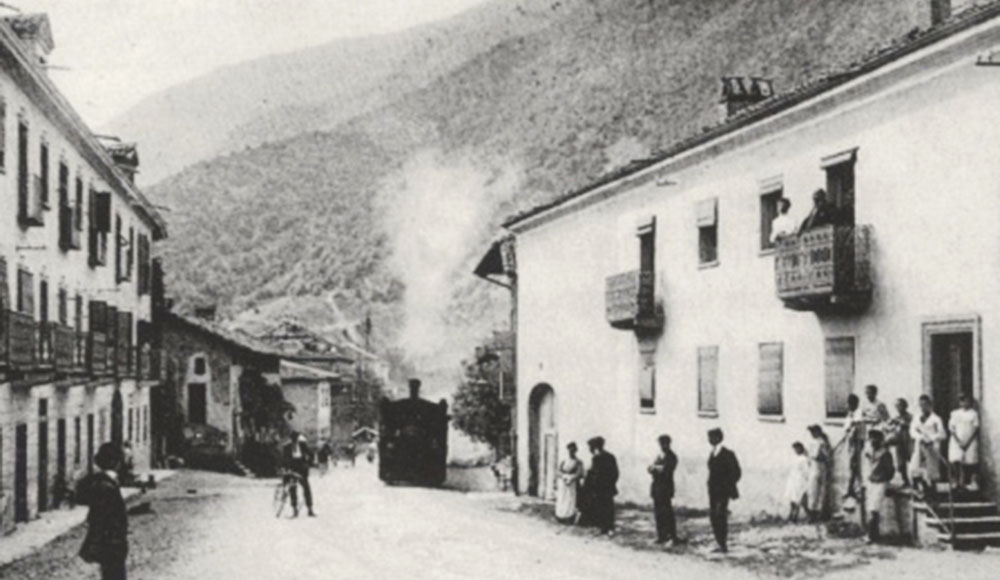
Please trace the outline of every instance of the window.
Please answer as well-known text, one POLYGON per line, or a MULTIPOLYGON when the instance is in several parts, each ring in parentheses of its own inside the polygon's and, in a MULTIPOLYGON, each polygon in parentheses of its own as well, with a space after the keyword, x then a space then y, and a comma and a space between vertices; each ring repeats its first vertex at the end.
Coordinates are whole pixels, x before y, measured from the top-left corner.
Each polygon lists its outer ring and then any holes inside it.
POLYGON ((126 269, 125 278, 131 280, 134 271, 135 253, 135 228, 130 226, 128 230, 127 252, 126 269))
POLYGON ((774 417, 783 415, 782 385, 783 381, 783 343, 760 343, 759 348, 758 403, 758 414, 767 417, 774 417))
POLYGON ((29 272, 23 269, 18 269, 18 276, 17 311, 25 314, 34 315, 34 288, 33 275, 29 272))
POLYGON ((149 238, 146 235, 140 234, 138 240, 138 276, 137 285, 139 296, 149 294, 150 290, 150 281, 151 271, 149 238))
POLYGON ((207 415, 206 383, 192 383, 188 385, 188 422, 191 424, 205 424, 207 415))
POLYGON ((857 149, 854 149, 822 159, 822 166, 826 173, 826 187, 829 198, 837 210, 836 223, 844 225, 854 225, 855 193, 855 166, 857 149))
POLYGON ((81 462, 81 417, 78 416, 74 418, 74 464, 78 466, 81 462))
POLYGON ((760 195, 760 250, 764 251, 772 249, 776 246, 772 239, 774 220, 779 216, 779 205, 783 195, 783 190, 779 188, 768 191, 760 195))
POLYGON ((207 366, 205 357, 200 356, 195 358, 194 363, 194 374, 198 375, 202 375, 206 374, 207 366))
POLYGON ((6 168, 6 101, 0 98, 0 172, 3 172, 6 168))
POLYGON ((29 189, 30 182, 29 175, 28 150, 29 142, 29 130, 26 120, 20 119, 18 125, 18 187, 19 215, 24 219, 28 213, 29 189))
POLYGON ((57 305, 58 311, 58 321, 61 325, 66 326, 68 325, 68 296, 65 288, 60 288, 58 291, 57 305))
POLYGON ((107 237, 111 230, 111 194, 107 192, 97 192, 91 189, 89 195, 89 212, 90 216, 89 223, 89 250, 91 267, 107 265, 107 237))
POLYGON ((81 332, 85 331, 83 318, 84 306, 83 297, 79 294, 75 296, 74 307, 74 326, 76 331, 81 332))
POLYGON ((697 210, 697 218, 699 253, 699 264, 703 266, 714 265, 718 263, 718 221, 717 198, 712 198, 698 203, 697 210))
POLYGON ((46 279, 41 279, 39 285, 39 320, 42 322, 48 322, 49 318, 49 300, 48 283, 46 279))
POLYGON ((698 410, 700 414, 714 416, 718 413, 717 399, 718 355, 718 346, 699 347, 697 352, 698 356, 698 410))
POLYGON ((73 204, 71 204, 69 186, 69 170, 64 161, 60 161, 58 169, 58 190, 59 204, 58 211, 60 248, 65 251, 74 248, 73 237, 73 233, 75 232, 73 204))
POLYGON ((47 142, 42 141, 40 145, 40 164, 39 173, 41 202, 44 207, 48 207, 49 203, 49 148, 47 142))
POLYGON ((826 338, 824 363, 825 371, 825 385, 826 413, 828 418, 845 418, 848 412, 847 399, 854 389, 855 361, 855 337, 849 337, 826 338))
POLYGON ((134 409, 129 407, 128 411, 127 422, 127 441, 133 441, 133 429, 134 409))
POLYGON ((124 239, 122 236, 122 221, 120 215, 115 215, 115 227, 114 231, 115 239, 115 270, 116 282, 120 283, 124 277, 123 253, 124 239))
POLYGON ((83 231, 83 220, 84 192, 83 181, 81 177, 77 176, 75 180, 75 198, 74 221, 74 226, 77 231, 83 231))
POLYGON ((655 360, 653 356, 644 354, 639 376, 639 387, 640 409, 644 411, 651 411, 655 410, 655 360))

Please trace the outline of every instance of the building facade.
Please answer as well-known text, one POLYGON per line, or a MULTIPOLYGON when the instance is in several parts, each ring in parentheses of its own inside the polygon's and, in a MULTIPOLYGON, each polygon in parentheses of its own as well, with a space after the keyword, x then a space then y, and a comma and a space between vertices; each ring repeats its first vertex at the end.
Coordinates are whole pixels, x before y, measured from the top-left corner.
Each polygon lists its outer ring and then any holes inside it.
POLYGON ((93 469, 92 457, 103 441, 132 442, 137 471, 150 466, 150 390, 157 384, 153 366, 155 339, 150 313, 153 279, 151 244, 167 235, 162 219, 132 182, 139 160, 134 145, 98 141, 45 74, 45 63, 53 44, 48 19, 43 15, 19 15, 0 19, 0 215, 4 216, 0 232, 0 529, 29 520, 56 504, 61 489, 93 469))
MULTIPOLYGON (((656 436, 670 433, 678 456, 678 501, 692 506, 706 503, 707 429, 721 426, 744 468, 738 512, 783 509, 781 497, 794 441, 809 441, 806 426, 820 423, 836 444, 843 432, 847 395, 875 383, 887 404, 929 393, 946 421, 959 393, 970 393, 979 402, 983 481, 993 498, 997 497, 996 468, 1000 453, 1000 393, 997 389, 1000 321, 1000 259, 994 246, 1000 205, 1000 126, 994 121, 1000 92, 1000 68, 988 66, 1000 49, 1000 8, 993 2, 956 16, 837 75, 741 109, 715 127, 615 176, 507 221, 517 243, 518 462, 521 488, 544 497, 553 497, 556 466, 567 443, 602 434, 621 465, 620 500, 647 502, 649 479, 645 468, 657 453, 656 436), (790 199, 796 225, 808 215, 818 188, 826 189, 838 211, 836 223, 773 245, 769 232, 780 197, 790 199)), ((846 458, 840 452, 834 472, 839 483, 845 476, 846 458)))

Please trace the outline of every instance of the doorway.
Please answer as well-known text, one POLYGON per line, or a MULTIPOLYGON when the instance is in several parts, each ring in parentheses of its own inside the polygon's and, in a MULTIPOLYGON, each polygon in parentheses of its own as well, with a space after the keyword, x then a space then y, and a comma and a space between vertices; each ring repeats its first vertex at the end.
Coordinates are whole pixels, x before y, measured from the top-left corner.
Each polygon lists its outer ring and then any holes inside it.
POLYGON ((206 383, 192 383, 188 385, 188 420, 189 424, 197 424, 201 425, 206 424, 207 412, 207 406, 206 383))
POLYGON ((558 459, 558 438, 555 417, 555 396, 552 387, 546 384, 539 384, 534 389, 529 398, 529 494, 545 499, 554 499, 558 459))
POLYGON ((29 517, 28 500, 28 429, 26 424, 17 424, 15 434, 15 457, 14 506, 16 522, 27 522, 29 517))
POLYGON ((111 441, 117 446, 121 447, 124 440, 123 435, 123 400, 120 389, 116 388, 113 395, 111 405, 111 441))

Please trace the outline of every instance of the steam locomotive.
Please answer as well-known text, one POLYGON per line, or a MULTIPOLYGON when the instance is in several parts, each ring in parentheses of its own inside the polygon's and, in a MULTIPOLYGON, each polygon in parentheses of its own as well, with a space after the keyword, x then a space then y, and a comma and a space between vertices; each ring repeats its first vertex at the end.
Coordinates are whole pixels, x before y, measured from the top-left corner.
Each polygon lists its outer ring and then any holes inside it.
POLYGON ((445 482, 446 474, 448 423, 447 402, 442 399, 438 405, 419 397, 420 381, 412 378, 410 385, 410 398, 393 401, 383 398, 380 403, 379 472, 379 479, 389 484, 406 484, 430 486, 440 486, 445 482))

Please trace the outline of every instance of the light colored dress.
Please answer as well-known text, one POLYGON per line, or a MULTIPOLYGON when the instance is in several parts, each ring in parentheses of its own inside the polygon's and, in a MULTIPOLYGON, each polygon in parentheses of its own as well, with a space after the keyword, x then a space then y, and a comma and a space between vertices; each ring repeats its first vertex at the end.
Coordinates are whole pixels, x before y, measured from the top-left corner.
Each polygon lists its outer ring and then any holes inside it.
POLYGON ((823 512, 828 494, 830 466, 832 458, 832 448, 828 442, 820 440, 814 440, 811 446, 809 456, 808 509, 815 512, 823 512))
POLYGON ((948 436, 940 417, 932 412, 923 420, 920 415, 915 416, 911 424, 911 436, 914 442, 914 457, 910 464, 911 477, 923 479, 929 483, 935 482, 941 479, 940 468, 940 443, 945 440, 948 436), (937 452, 936 456, 932 450, 937 452))
POLYGON ((952 411, 949 421, 949 433, 953 435, 949 439, 949 460, 953 463, 961 463, 967 465, 973 465, 979 463, 978 444, 978 436, 972 441, 964 453, 954 436, 963 441, 967 441, 976 431, 980 425, 978 412, 974 409, 964 409, 960 408, 952 411))
POLYGON ((560 463, 557 484, 557 495, 555 511, 556 518, 562 520, 570 520, 577 515, 577 500, 580 482, 584 475, 582 462, 577 459, 565 459, 560 463))
POLYGON ((795 455, 794 463, 789 473, 784 497, 785 499, 785 506, 792 504, 802 504, 810 488, 810 460, 808 455, 795 455))

